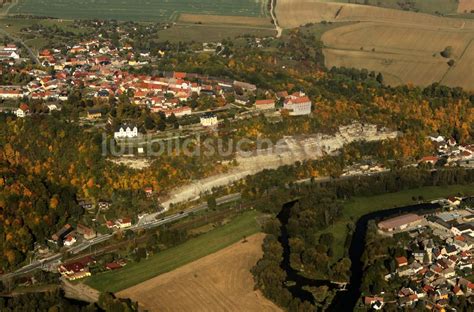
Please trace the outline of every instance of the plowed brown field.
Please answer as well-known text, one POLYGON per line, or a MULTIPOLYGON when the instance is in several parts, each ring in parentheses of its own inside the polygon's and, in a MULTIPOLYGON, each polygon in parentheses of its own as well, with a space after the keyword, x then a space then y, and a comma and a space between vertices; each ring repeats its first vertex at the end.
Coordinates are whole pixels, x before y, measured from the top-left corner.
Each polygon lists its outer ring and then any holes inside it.
POLYGON ((247 238, 247 243, 239 242, 215 253, 193 262, 171 272, 164 274, 122 291, 117 294, 121 297, 126 297, 139 302, 140 306, 150 311, 281 311, 278 307, 268 300, 258 291, 254 291, 254 282, 250 270, 262 255, 261 245, 265 234, 260 233, 247 238))
POLYGON ((459 0, 458 11, 458 13, 468 13, 474 10, 474 1, 472 0, 459 0))
POLYGON ((276 11, 278 22, 283 28, 292 28, 311 22, 329 21, 338 22, 359 22, 351 25, 338 27, 328 31, 322 37, 326 66, 362 68, 383 73, 387 84, 394 85, 410 83, 421 86, 426 86, 435 82, 440 82, 450 86, 459 86, 469 90, 474 90, 474 75, 473 48, 471 43, 474 39, 474 20, 447 18, 425 14, 368 6, 329 2, 325 3, 314 0, 278 0, 276 11), (449 58, 443 58, 440 54, 448 45, 452 47, 453 53, 449 58), (456 63, 451 67, 447 64, 451 58, 456 63))

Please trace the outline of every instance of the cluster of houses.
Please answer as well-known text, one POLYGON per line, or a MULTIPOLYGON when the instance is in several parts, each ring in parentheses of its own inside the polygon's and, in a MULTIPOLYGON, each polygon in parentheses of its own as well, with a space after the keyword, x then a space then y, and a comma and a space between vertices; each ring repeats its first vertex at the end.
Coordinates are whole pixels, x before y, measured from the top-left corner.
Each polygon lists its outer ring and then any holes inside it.
MULTIPOLYGON (((56 102, 48 105, 49 111, 60 110, 60 101, 66 101, 72 89, 81 88, 85 97, 97 101, 106 100, 127 96, 132 104, 150 108, 151 113, 164 113, 166 117, 173 115, 179 118, 193 113, 188 103, 200 96, 213 97, 224 103, 230 96, 237 104, 251 105, 258 88, 253 84, 235 80, 183 72, 161 72, 150 75, 142 75, 130 73, 129 68, 146 64, 151 60, 149 53, 135 53, 132 44, 122 43, 117 48, 108 40, 100 37, 79 43, 62 50, 56 49, 45 49, 38 54, 42 66, 55 70, 27 69, 19 69, 19 72, 30 76, 31 80, 26 86, 0 86, 0 99, 20 101, 26 99, 56 102)), ((275 110, 278 101, 278 110, 292 116, 310 115, 312 110, 311 100, 302 92, 289 93, 279 92, 272 95, 273 99, 257 100, 255 106, 257 110, 275 110)), ((139 128, 132 124, 122 124, 114 130, 114 139, 135 138, 139 136, 139 128)), ((218 116, 211 112, 200 115, 200 124, 204 127, 216 127, 219 123, 218 116)), ((27 104, 23 103, 14 112, 18 117, 22 118, 31 114, 32 110, 27 104)), ((94 120, 102 117, 102 111, 90 108, 87 112, 87 119, 94 120)), ((17 52, 16 46, 8 45, 0 49, 12 54, 17 52)))
MULTIPOLYGON (((58 49, 47 49, 40 52, 38 57, 44 67, 54 68, 54 72, 39 70, 24 70, 34 79, 25 86, 8 88, 0 92, 0 99, 19 99, 25 97, 33 99, 66 101, 70 88, 79 87, 84 87, 87 91, 88 98, 107 99, 111 97, 118 97, 125 93, 134 104, 148 106, 153 113, 162 111, 168 116, 173 114, 178 117, 190 114, 192 109, 184 104, 193 94, 224 98, 228 94, 238 94, 239 98, 248 99, 256 90, 256 85, 222 78, 217 78, 196 74, 180 72, 163 72, 156 75, 137 75, 129 73, 125 68, 137 65, 141 66, 148 62, 136 62, 137 55, 133 51, 133 47, 129 44, 124 44, 119 48, 114 47, 110 41, 100 38, 79 43, 67 49, 66 53, 58 49)), ((4 48, 7 52, 15 53, 16 47, 10 45, 4 48)), ((139 58, 150 56, 142 53, 139 58)))
POLYGON ((382 309, 387 302, 396 303, 399 307, 414 308, 419 301, 423 301, 425 307, 434 311, 443 311, 450 307, 450 303, 453 297, 465 296, 469 303, 474 305, 474 283, 465 278, 472 275, 472 271, 474 260, 474 210, 467 208, 422 216, 414 214, 409 214, 383 221, 378 224, 379 230, 383 232, 404 231, 408 232, 411 241, 405 246, 406 256, 395 257, 396 269, 385 276, 387 282, 396 277, 413 281, 412 286, 398 289, 396 294, 392 294, 387 298, 387 294, 383 293, 364 298, 364 303, 376 310, 382 309))
MULTIPOLYGON (((59 273, 65 278, 71 281, 87 277, 92 275, 89 267, 96 264, 97 262, 95 259, 89 256, 87 256, 72 262, 61 264, 58 268, 59 273)), ((103 266, 107 270, 116 270, 121 268, 126 265, 126 260, 119 260, 113 262, 107 263, 103 266)))
POLYGON ((466 145, 458 144, 454 138, 447 139, 442 136, 430 136, 430 140, 434 145, 437 151, 437 155, 429 155, 424 157, 418 162, 432 165, 436 165, 438 162, 443 160, 443 164, 447 166, 455 165, 459 165, 467 167, 474 167, 474 145, 470 144, 471 145, 465 144, 466 145))
POLYGON ((82 224, 78 224, 75 230, 70 224, 66 224, 51 237, 51 242, 61 246, 69 247, 76 243, 79 236, 86 240, 90 240, 96 237, 97 235, 96 231, 82 224))
POLYGON ((18 48, 15 44, 6 44, 8 45, 0 46, 0 62, 8 62, 13 64, 14 63, 20 59, 20 52, 18 48))
POLYGON ((114 221, 108 220, 107 219, 105 226, 109 229, 123 229, 128 228, 132 226, 132 222, 131 218, 120 218, 114 221))
POLYGON ((91 276, 91 273, 88 266, 96 262, 92 257, 88 256, 70 263, 61 264, 58 268, 59 273, 65 278, 69 280, 75 280, 91 276))

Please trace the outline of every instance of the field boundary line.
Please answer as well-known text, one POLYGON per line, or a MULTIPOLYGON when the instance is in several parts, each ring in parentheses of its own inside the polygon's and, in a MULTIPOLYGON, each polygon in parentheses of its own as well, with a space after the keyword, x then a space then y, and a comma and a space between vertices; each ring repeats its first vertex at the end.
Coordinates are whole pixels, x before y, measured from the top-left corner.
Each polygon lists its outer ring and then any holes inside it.
POLYGON ((450 66, 439 81, 440 84, 442 84, 446 77, 453 69, 457 67, 458 63, 460 63, 465 54, 473 42, 474 40, 474 38, 471 38, 471 39, 467 45, 466 46, 464 50, 461 54, 458 61, 452 66, 450 66))

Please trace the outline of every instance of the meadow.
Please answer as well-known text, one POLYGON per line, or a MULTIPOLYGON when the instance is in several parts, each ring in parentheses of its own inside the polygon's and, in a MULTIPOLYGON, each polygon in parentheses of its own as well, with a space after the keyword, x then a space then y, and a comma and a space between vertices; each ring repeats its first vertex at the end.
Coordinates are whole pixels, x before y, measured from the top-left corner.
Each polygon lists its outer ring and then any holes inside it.
POLYGON ((165 250, 154 255, 143 261, 131 263, 120 270, 107 272, 98 274, 91 277, 86 280, 86 284, 101 291, 117 292, 150 279, 161 274, 172 271, 184 265, 218 251, 241 240, 245 236, 247 237, 260 231, 260 227, 256 219, 260 213, 254 211, 248 211, 236 217, 228 223, 202 235, 191 239, 180 245, 165 250))
POLYGON ((421 195, 424 201, 428 201, 441 198, 445 198, 452 195, 462 194, 463 195, 474 195, 474 185, 453 185, 441 187, 436 186, 407 190, 399 192, 365 197, 355 197, 344 203, 343 213, 341 218, 328 228, 321 232, 321 234, 331 232, 334 236, 334 261, 337 261, 344 256, 345 246, 344 248, 347 235, 347 227, 349 223, 352 223, 362 216, 371 212, 416 204, 417 202, 413 201, 414 197, 418 199, 421 195))
POLYGON ((262 16, 266 16, 266 0, 257 1, 253 0, 170 0, 136 0, 132 1, 114 0, 19 0, 18 4, 11 8, 9 14, 18 14, 44 16, 53 17, 63 19, 111 19, 140 21, 171 22, 177 20, 181 12, 182 13, 245 16, 257 17, 262 16))

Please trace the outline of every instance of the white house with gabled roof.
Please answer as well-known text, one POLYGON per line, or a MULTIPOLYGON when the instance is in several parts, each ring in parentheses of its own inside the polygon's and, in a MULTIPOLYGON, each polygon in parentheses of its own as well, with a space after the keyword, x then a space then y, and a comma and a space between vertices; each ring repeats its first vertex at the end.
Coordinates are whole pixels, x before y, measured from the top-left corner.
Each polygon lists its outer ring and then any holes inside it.
POLYGON ((138 137, 138 130, 137 126, 129 125, 122 125, 118 127, 114 133, 114 137, 115 139, 130 138, 134 138, 138 137))

